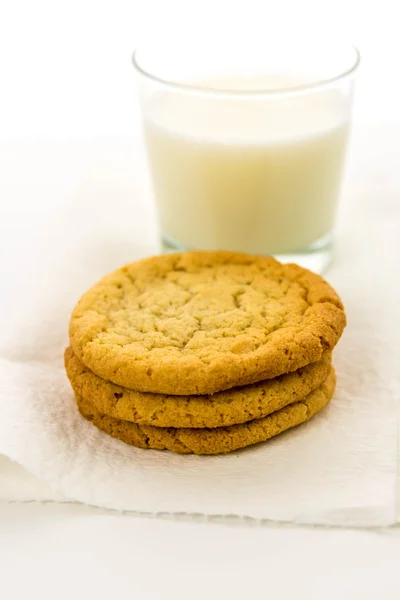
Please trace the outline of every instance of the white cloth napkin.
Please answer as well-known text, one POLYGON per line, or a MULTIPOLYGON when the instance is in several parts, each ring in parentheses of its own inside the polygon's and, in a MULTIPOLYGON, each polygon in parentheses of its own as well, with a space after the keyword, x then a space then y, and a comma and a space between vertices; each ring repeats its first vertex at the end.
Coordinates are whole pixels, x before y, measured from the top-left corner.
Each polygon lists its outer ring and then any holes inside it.
MULTIPOLYGON (((398 383, 400 326, 398 311, 400 292, 398 265, 400 212, 394 198, 379 198, 353 187, 354 199, 343 211, 339 229, 337 260, 328 277, 342 296, 348 315, 348 327, 334 355, 339 385, 330 406, 309 423, 285 433, 267 443, 225 456, 206 457, 184 456, 133 448, 100 432, 78 414, 63 368, 62 355, 67 342, 68 315, 79 295, 103 273, 148 252, 155 238, 142 237, 152 218, 151 209, 133 199, 138 190, 133 183, 133 164, 129 144, 115 141, 96 151, 99 158, 93 167, 76 177, 78 184, 52 206, 44 203, 40 211, 9 209, 7 232, 11 230, 1 264, 7 283, 2 288, 0 358, 0 452, 19 463, 65 498, 108 508, 155 513, 180 513, 210 515, 231 515, 292 522, 350 526, 386 526, 397 520, 398 383)), ((31 190, 33 196, 44 189, 40 186, 31 190)), ((57 151, 50 145, 46 157, 57 151)), ((59 147, 60 156, 67 151, 59 147)), ((70 142, 71 155, 76 155, 70 142)))

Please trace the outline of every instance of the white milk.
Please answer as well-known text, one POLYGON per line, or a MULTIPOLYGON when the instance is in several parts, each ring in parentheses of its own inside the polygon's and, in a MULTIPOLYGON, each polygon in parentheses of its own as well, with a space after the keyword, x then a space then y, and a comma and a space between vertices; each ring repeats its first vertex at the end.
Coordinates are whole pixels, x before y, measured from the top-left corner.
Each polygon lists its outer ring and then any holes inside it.
POLYGON ((155 97, 145 111, 145 136, 162 230, 165 237, 187 249, 227 249, 267 254, 293 252, 305 248, 331 231, 338 197, 348 131, 348 119, 345 102, 337 91, 321 91, 310 95, 278 97, 269 100, 257 96, 213 97, 162 93, 155 97))

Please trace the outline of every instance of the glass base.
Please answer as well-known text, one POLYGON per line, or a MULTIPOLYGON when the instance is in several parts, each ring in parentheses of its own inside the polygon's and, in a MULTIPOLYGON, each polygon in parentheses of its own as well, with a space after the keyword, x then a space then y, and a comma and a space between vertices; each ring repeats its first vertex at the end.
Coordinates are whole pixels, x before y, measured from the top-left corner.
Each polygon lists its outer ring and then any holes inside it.
POLYGON ((333 249, 332 234, 328 234, 315 242, 305 249, 296 253, 278 254, 274 255, 276 259, 283 263, 295 263, 303 267, 319 274, 325 273, 331 265, 333 258, 333 249))
MULTIPOLYGON (((300 251, 286 254, 274 254, 273 256, 282 263, 295 263, 314 272, 321 274, 325 273, 331 264, 333 259, 333 251, 332 234, 328 234, 315 242, 308 247, 300 251)), ((193 248, 189 249, 184 247, 167 236, 162 236, 162 249, 164 253, 181 252, 189 250, 194 250, 193 248)))

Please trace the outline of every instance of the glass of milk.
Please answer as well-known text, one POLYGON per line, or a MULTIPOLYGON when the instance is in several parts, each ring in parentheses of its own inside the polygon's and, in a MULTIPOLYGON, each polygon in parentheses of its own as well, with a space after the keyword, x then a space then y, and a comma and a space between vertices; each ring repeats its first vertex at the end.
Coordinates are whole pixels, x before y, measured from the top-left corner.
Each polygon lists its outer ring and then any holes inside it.
POLYGON ((332 254, 332 234, 340 191, 349 129, 354 79, 359 61, 359 53, 355 48, 324 42, 316 46, 309 42, 289 45, 273 40, 247 44, 245 51, 239 43, 228 45, 222 43, 208 50, 195 44, 174 44, 138 50, 133 59, 138 74, 145 138, 164 251, 199 249, 215 250, 222 249, 277 256, 280 260, 297 262, 316 271, 323 271, 330 262, 332 254))

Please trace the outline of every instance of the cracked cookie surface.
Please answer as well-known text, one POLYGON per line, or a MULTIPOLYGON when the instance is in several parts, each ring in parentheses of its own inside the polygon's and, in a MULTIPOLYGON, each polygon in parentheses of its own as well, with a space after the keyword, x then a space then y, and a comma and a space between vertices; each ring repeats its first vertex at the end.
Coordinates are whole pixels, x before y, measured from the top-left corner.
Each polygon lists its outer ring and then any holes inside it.
POLYGON ((229 426, 262 417, 303 399, 326 380, 331 368, 331 353, 326 351, 320 361, 310 364, 292 373, 244 387, 234 388, 207 396, 177 396, 138 392, 107 382, 94 374, 78 360, 70 347, 65 350, 65 365, 67 374, 75 394, 91 404, 101 413, 117 419, 160 427, 193 428, 229 426))
POLYGON ((334 347, 341 335, 346 321, 342 303, 335 291, 319 276, 296 265, 282 265, 272 258, 222 252, 193 252, 156 256, 127 265, 104 277, 83 296, 73 311, 70 323, 70 343, 79 360, 97 375, 109 381, 137 391, 179 395, 210 394, 237 386, 242 386, 290 372, 321 359, 323 352, 334 347))
POLYGON ((336 382, 334 369, 332 368, 326 380, 321 386, 309 394, 304 400, 283 408, 267 416, 236 425, 211 429, 165 428, 143 425, 116 419, 102 414, 89 402, 78 396, 76 397, 79 409, 82 415, 100 429, 118 439, 140 448, 167 450, 182 454, 217 454, 226 453, 270 439, 286 430, 309 420, 329 403, 334 391, 336 382))

